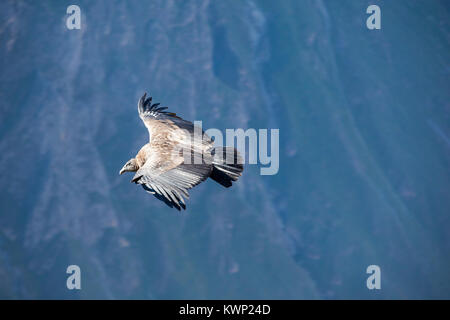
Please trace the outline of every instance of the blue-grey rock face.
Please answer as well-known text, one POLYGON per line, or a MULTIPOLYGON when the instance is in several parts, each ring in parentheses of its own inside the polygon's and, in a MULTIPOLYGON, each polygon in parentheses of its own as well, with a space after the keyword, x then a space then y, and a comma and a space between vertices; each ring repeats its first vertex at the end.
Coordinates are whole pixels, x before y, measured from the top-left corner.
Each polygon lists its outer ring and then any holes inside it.
POLYGON ((81 30, 67 30, 66 2, 54 1, 2 1, 0 5, 0 188, 0 298, 138 298, 142 299, 216 298, 450 298, 450 196, 450 165, 449 5, 444 1, 376 1, 382 12, 381 30, 368 30, 366 25, 368 1, 158 1, 78 1, 81 9, 81 30), (203 128, 280 128, 280 170, 276 176, 260 176, 259 166, 249 164, 239 182, 227 190, 209 180, 192 190, 187 212, 176 212, 117 174, 120 168, 146 141, 149 135, 137 115, 136 103, 144 91, 188 120, 203 120, 203 128), (66 289, 66 266, 74 264, 81 267, 82 290, 66 289), (381 290, 366 289, 366 267, 373 264, 381 266, 381 290))

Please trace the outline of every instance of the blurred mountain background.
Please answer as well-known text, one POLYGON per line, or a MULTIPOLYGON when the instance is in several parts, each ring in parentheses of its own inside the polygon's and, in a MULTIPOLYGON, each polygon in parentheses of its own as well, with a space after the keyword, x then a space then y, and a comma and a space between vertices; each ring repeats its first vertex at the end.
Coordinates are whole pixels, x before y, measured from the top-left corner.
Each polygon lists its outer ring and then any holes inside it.
POLYGON ((448 1, 317 0, 249 1, 79 1, 75 2, 53 1, 1 1, 0 12, 0 298, 121 299, 311 299, 450 298, 450 27, 450 6, 448 1), (119 169, 148 140, 148 134, 137 114, 136 103, 144 92, 188 120, 203 120, 203 128, 280 128, 280 170, 276 176, 260 176, 258 165, 248 165, 241 180, 227 191, 211 180, 193 189, 186 212, 175 211, 129 182, 131 176, 118 176, 119 169), (66 268, 73 263, 81 267, 82 290, 66 289, 66 268), (81 30, 66 29, 66 8, 72 3, 81 7, 81 30), (366 289, 366 267, 372 264, 381 266, 381 290, 366 289), (373 3, 381 7, 381 30, 366 29, 366 8, 373 3))

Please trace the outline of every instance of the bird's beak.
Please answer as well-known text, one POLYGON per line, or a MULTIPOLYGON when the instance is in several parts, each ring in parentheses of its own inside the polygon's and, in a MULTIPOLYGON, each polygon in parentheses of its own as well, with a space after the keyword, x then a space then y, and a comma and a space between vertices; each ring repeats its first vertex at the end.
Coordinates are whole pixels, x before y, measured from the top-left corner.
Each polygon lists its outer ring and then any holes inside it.
POLYGON ((122 168, 119 173, 119 175, 123 174, 125 172, 125 168, 122 168))

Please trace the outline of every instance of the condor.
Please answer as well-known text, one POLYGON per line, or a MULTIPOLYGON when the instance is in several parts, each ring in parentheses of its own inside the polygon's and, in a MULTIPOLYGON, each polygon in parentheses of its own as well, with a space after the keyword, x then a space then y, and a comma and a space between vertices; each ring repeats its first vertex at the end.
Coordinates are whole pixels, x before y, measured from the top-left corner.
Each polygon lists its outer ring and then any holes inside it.
POLYGON ((149 133, 149 142, 142 147, 134 158, 130 159, 118 173, 131 172, 136 172, 131 182, 141 185, 148 192, 171 207, 186 209, 185 198, 189 198, 188 190, 209 178, 227 188, 241 176, 243 169, 242 158, 234 147, 213 147, 213 140, 203 132, 202 138, 198 138, 194 133, 194 126, 192 122, 184 120, 173 113, 166 111, 167 107, 159 107, 159 103, 152 104, 152 97, 147 98, 145 93, 138 102, 138 112, 149 133), (189 157, 185 157, 188 150, 189 157))

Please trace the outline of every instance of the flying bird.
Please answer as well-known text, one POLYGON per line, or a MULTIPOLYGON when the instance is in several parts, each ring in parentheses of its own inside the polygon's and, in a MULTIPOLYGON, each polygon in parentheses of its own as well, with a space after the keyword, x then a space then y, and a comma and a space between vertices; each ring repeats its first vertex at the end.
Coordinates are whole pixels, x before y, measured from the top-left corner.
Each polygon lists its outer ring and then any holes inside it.
POLYGON ((194 124, 179 117, 174 113, 166 111, 167 107, 160 107, 158 103, 152 104, 152 97, 147 98, 146 92, 138 101, 138 113, 149 133, 149 142, 142 147, 135 157, 126 162, 119 173, 130 172, 135 172, 131 182, 141 185, 144 190, 166 203, 170 207, 178 209, 186 209, 185 199, 189 198, 188 190, 209 178, 227 188, 231 186, 233 181, 237 181, 243 171, 243 165, 242 158, 234 147, 214 147, 212 139, 194 124))

